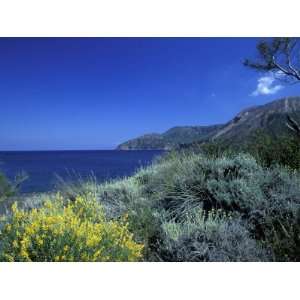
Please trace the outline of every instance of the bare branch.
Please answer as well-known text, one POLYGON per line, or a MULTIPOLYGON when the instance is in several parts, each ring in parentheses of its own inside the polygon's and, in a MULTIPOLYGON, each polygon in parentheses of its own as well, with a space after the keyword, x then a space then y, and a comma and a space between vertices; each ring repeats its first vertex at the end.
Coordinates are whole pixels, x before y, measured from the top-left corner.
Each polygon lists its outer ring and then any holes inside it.
MULTIPOLYGON (((266 72, 273 71, 273 72, 277 70, 282 72, 288 82, 300 82, 300 68, 296 67, 300 62, 300 57, 298 57, 300 51, 296 51, 296 46, 298 42, 298 38, 273 38, 271 41, 267 40, 258 43, 257 48, 259 55, 259 59, 256 61, 252 61, 248 59, 244 60, 244 65, 252 68, 258 70, 266 72)), ((284 78, 279 78, 280 80, 284 80, 284 78)))
POLYGON ((287 70, 279 64, 277 63, 274 54, 272 57, 272 62, 276 68, 277 68, 285 74, 288 75, 293 75, 292 73, 287 70))
POLYGON ((291 60, 291 56, 289 52, 287 55, 288 66, 289 68, 293 73, 294 75, 299 81, 300 79, 300 75, 299 71, 296 70, 292 65, 291 60))

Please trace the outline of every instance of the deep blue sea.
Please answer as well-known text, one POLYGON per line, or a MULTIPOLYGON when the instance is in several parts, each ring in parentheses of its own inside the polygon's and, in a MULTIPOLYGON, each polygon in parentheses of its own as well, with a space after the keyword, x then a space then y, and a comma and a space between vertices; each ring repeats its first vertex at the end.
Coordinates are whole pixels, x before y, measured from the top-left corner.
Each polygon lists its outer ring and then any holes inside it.
POLYGON ((28 175, 28 179, 21 185, 21 192, 25 193, 40 192, 46 192, 55 189, 58 181, 57 175, 68 181, 79 180, 80 178, 84 180, 92 176, 99 182, 131 175, 138 169, 151 163, 155 157, 161 155, 164 151, 126 151, 102 150, 100 151, 12 151, 6 152, 0 151, 0 170, 4 172, 8 178, 12 180, 19 172, 24 172, 28 175))

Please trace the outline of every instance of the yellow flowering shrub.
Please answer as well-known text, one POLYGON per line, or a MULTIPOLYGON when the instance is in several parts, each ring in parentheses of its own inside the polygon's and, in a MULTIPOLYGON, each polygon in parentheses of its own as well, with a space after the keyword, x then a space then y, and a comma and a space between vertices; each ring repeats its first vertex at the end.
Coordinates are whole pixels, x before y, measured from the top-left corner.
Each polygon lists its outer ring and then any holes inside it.
POLYGON ((65 203, 58 194, 54 201, 48 201, 40 208, 27 211, 18 209, 15 203, 12 208, 12 215, 9 221, 4 225, 0 234, 0 260, 3 261, 136 261, 140 259, 142 255, 143 246, 135 242, 132 235, 128 229, 128 224, 125 217, 119 221, 114 220, 110 221, 106 220, 104 214, 100 205, 94 200, 78 197, 75 201, 65 203))

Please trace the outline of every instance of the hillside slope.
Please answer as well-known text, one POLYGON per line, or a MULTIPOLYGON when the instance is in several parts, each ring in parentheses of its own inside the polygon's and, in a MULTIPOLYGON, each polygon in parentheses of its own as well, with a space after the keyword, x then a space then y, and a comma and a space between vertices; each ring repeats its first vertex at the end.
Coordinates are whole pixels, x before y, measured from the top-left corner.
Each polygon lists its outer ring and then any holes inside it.
POLYGON ((128 141, 121 144, 116 148, 119 150, 168 150, 173 148, 181 144, 196 142, 200 142, 211 137, 218 132, 219 129, 223 127, 223 125, 215 125, 211 126, 182 126, 174 127, 165 132, 161 134, 154 133, 148 134, 142 136, 128 141))
POLYGON ((182 144, 187 144, 212 140, 216 140, 225 141, 231 143, 240 143, 245 141, 258 130, 275 137, 280 135, 288 131, 286 124, 286 118, 288 114, 300 123, 300 97, 287 97, 282 99, 276 100, 266 104, 245 109, 238 114, 226 124, 222 124, 209 126, 182 126, 174 127, 161 134, 149 134, 133 139, 121 144, 116 148, 119 150, 150 150, 161 149, 166 150, 174 148, 182 144))
POLYGON ((249 108, 242 111, 234 118, 230 121, 212 137, 212 140, 223 140, 235 143, 241 142, 245 140, 255 132, 255 131, 260 130, 274 137, 278 136, 288 131, 286 124, 287 119, 287 115, 292 116, 295 120, 300 121, 300 97, 287 97, 266 104, 249 108))

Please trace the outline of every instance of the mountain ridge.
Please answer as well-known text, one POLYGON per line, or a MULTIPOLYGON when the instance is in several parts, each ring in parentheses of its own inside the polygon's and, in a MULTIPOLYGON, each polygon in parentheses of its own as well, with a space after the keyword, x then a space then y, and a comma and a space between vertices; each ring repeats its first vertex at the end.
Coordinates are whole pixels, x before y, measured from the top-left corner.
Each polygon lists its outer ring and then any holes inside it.
POLYGON ((160 134, 158 133, 146 134, 118 145, 117 150, 170 150, 182 144, 199 143, 206 141, 213 141, 218 140, 233 143, 241 143, 254 133, 257 130, 261 130, 273 136, 277 136, 288 131, 286 124, 286 117, 288 114, 300 122, 300 96, 294 96, 292 97, 286 97, 269 102, 265 104, 252 106, 242 110, 234 117, 225 124, 220 124, 204 126, 175 126, 160 134))

